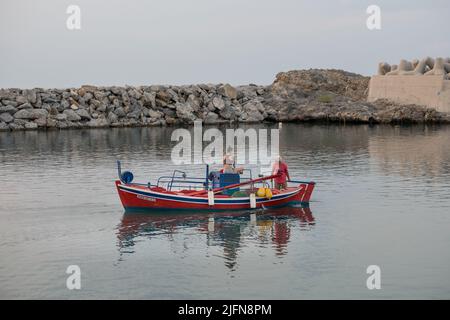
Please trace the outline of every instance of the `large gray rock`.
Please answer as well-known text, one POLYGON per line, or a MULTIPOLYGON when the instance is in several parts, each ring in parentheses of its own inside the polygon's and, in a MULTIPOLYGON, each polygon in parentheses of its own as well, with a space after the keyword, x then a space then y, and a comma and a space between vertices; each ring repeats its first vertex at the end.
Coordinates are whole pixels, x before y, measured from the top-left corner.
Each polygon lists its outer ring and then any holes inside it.
POLYGON ((221 97, 217 96, 213 98, 212 103, 215 108, 219 110, 221 110, 225 107, 225 103, 224 101, 221 97))
POLYGON ((23 104, 28 102, 28 100, 25 96, 21 95, 17 95, 19 96, 16 96, 16 102, 19 104, 23 104))
POLYGON ((251 101, 244 105, 244 112, 241 116, 240 120, 244 122, 259 122, 265 119, 261 111, 265 108, 264 107, 261 103, 262 102, 255 101, 251 101))
POLYGON ((35 90, 33 89, 27 89, 23 91, 23 95, 27 98, 25 99, 32 104, 35 104, 37 101, 37 95, 35 90))
MULTIPOLYGON (((50 106, 48 105, 44 105, 47 106, 44 108, 43 106, 43 109, 48 111, 50 115, 57 115, 59 112, 58 107, 54 105, 50 106), (48 106, 48 109, 47 107, 48 106)), ((63 109, 62 111, 64 111, 63 109)))
POLYGON ((202 105, 202 101, 196 96, 193 94, 189 94, 188 98, 187 98, 186 102, 189 103, 194 110, 194 111, 198 112, 200 109, 202 105))
POLYGON ((172 101, 175 102, 180 102, 179 96, 178 95, 176 91, 172 88, 171 88, 167 90, 167 92, 170 96, 172 101))
MULTIPOLYGON (((59 107, 56 108, 62 111, 61 112, 66 109, 69 109, 70 107, 70 102, 67 100, 62 100, 59 106, 59 107)), ((56 107, 57 106, 53 105, 54 106, 56 107)))
POLYGON ((158 119, 162 117, 162 114, 160 112, 152 110, 151 108, 148 112, 148 116, 152 119, 158 119))
POLYGON ((158 103, 163 106, 164 106, 170 103, 172 98, 170 94, 167 91, 161 90, 156 93, 156 103, 158 103))
MULTIPOLYGON (((67 99, 71 97, 72 96, 70 90, 65 90, 62 94, 62 98, 65 99, 67 99)), ((82 90, 81 88, 80 90, 82 90)))
POLYGON ((37 125, 39 127, 43 128, 47 127, 47 118, 37 118, 39 119, 35 119, 34 121, 37 125))
POLYGON ((165 119, 166 124, 169 125, 177 124, 179 121, 176 119, 172 117, 167 116, 165 119))
POLYGON ((138 109, 133 110, 135 111, 130 112, 127 114, 127 118, 138 119, 141 115, 141 111, 138 109))
POLYGON ((18 110, 27 109, 32 109, 33 107, 30 103, 26 102, 27 103, 24 103, 18 106, 17 108, 18 110))
POLYGON ((257 92, 258 87, 256 86, 247 85, 245 86, 239 86, 238 89, 238 99, 242 100, 243 99, 247 101, 251 100, 252 99, 257 98, 258 95, 257 92))
POLYGON ((221 122, 219 119, 219 115, 213 112, 209 112, 204 119, 204 123, 207 124, 213 124, 221 122))
POLYGON ((91 99, 90 102, 91 108, 92 106, 95 110, 96 109, 102 104, 101 101, 100 101, 96 99, 91 99))
POLYGON ((0 131, 9 131, 9 127, 8 124, 4 123, 5 122, 0 122, 0 131))
POLYGON ((47 128, 51 129, 56 127, 57 125, 57 120, 49 118, 48 117, 46 124, 47 128))
POLYGON ((30 122, 26 123, 24 127, 29 130, 36 129, 38 128, 38 125, 34 122, 30 122))
POLYGON ((56 94, 52 92, 47 92, 49 93, 42 93, 40 94, 42 102, 47 103, 58 103, 60 100, 56 94))
POLYGON ((100 118, 95 119, 91 119, 87 124, 89 127, 96 128, 108 127, 110 123, 109 122, 108 120, 103 117, 100 118))
POLYGON ((77 115, 79 115, 82 121, 83 120, 90 120, 91 118, 91 116, 86 109, 80 109, 76 110, 77 115))
POLYGON ((220 112, 220 116, 225 119, 230 120, 235 118, 236 114, 236 108, 232 105, 226 105, 220 112))
POLYGON ((48 114, 48 112, 44 109, 23 109, 18 111, 14 114, 14 118, 19 119, 28 119, 32 120, 40 118, 46 118, 48 114))
POLYGON ((10 123, 10 122, 14 121, 14 117, 9 113, 5 112, 6 113, 1 113, 0 116, 0 120, 6 123, 10 123))
POLYGON ((83 98, 86 102, 90 102, 92 99, 93 101, 94 95, 90 92, 86 92, 83 97, 83 98))
POLYGON ((34 109, 30 111, 32 112, 32 113, 34 117, 33 117, 34 119, 43 118, 47 118, 48 114, 48 111, 43 109, 34 109))
POLYGON ((56 120, 61 121, 66 121, 67 119, 67 114, 61 113, 63 114, 57 114, 55 118, 56 120))
POLYGON ((67 109, 63 111, 63 115, 64 113, 67 117, 67 120, 70 121, 80 121, 81 119, 81 118, 74 110, 70 109, 67 109))
POLYGON ((163 110, 162 108, 162 111, 164 115, 164 116, 174 118, 176 117, 176 111, 168 108, 164 108, 163 110))
POLYGON ((120 118, 124 117, 126 116, 126 112, 125 112, 124 108, 120 107, 118 108, 113 112, 120 118))
POLYGON ((12 91, 14 90, 8 89, 4 89, 0 88, 0 100, 15 100, 15 96, 16 94, 12 91))
POLYGON ((145 107, 146 106, 152 107, 152 108, 156 107, 156 93, 154 92, 144 92, 143 97, 145 107))
POLYGON ((11 105, 9 106, 17 107, 18 105, 18 104, 15 100, 11 100, 3 99, 2 102, 2 104, 6 106, 11 105))
POLYGON ((147 107, 143 107, 142 110, 142 116, 144 117, 148 117, 149 115, 149 109, 147 107))
POLYGON ((25 127, 25 125, 20 123, 13 122, 8 124, 10 130, 23 130, 25 127))
POLYGON ((218 93, 230 99, 236 99, 237 97, 237 89, 230 85, 230 84, 226 84, 221 86, 217 89, 218 93))
POLYGON ((118 120, 118 116, 113 112, 111 112, 109 113, 107 118, 110 123, 112 124, 117 122, 118 120))
POLYGON ((21 130, 25 129, 25 126, 28 122, 28 120, 22 119, 15 119, 14 122, 9 123, 9 126, 11 130, 21 130))
POLYGON ((105 103, 101 102, 102 103, 98 106, 97 106, 96 110, 101 113, 104 113, 106 111, 107 107, 107 105, 105 103))
POLYGON ((128 90, 128 95, 133 98, 137 100, 139 100, 142 96, 141 92, 135 88, 130 88, 132 89, 128 90))
POLYGON ((69 123, 66 121, 57 121, 56 123, 56 127, 60 129, 65 129, 69 128, 69 123))
POLYGON ((0 113, 5 113, 5 112, 10 114, 12 115, 14 114, 19 110, 11 105, 6 105, 8 106, 0 106, 0 113))
POLYGON ((176 114, 180 120, 184 122, 191 123, 196 119, 193 108, 188 104, 186 103, 177 103, 176 106, 176 114))
POLYGON ((105 93, 99 90, 97 90, 93 92, 93 94, 95 98, 95 99, 100 100, 101 100, 105 97, 105 93))

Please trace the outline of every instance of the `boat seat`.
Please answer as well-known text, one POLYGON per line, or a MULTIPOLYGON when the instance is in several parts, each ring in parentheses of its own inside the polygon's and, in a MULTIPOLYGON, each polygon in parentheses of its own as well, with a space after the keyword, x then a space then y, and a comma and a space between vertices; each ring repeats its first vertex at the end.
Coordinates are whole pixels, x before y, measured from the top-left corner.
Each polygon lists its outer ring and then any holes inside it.
MULTIPOLYGON (((239 184, 240 182, 240 175, 236 173, 221 173, 219 177, 219 187, 224 187, 235 184, 239 184)), ((241 188, 237 187, 232 189, 227 189, 222 192, 223 194, 231 196, 234 192, 241 190, 239 189, 241 188)))

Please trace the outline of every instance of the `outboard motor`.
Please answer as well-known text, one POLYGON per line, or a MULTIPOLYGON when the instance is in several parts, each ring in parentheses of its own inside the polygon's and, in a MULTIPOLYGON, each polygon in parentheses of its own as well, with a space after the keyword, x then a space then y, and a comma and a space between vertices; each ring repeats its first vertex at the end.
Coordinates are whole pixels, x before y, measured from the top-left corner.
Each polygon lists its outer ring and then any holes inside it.
POLYGON ((121 169, 121 164, 119 160, 117 160, 118 171, 118 175, 121 182, 125 184, 128 184, 132 182, 134 177, 132 173, 133 172, 127 171, 122 172, 121 169))

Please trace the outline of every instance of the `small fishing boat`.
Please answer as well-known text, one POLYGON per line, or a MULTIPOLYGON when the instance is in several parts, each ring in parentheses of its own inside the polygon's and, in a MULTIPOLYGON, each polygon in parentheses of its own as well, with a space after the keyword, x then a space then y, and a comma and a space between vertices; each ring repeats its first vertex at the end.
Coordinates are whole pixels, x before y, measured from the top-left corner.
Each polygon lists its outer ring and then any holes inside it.
POLYGON ((188 177, 185 172, 175 169, 171 176, 160 176, 155 183, 135 183, 133 174, 129 171, 122 172, 120 160, 118 163, 118 171, 119 179, 115 182, 121 202, 126 211, 137 211, 157 209, 183 210, 240 210, 264 208, 279 207, 291 205, 297 205, 308 206, 315 184, 311 181, 302 181, 290 180, 286 189, 280 190, 274 189, 271 181, 279 175, 260 176, 254 179, 250 170, 246 169, 247 175, 242 177, 238 174, 230 173, 221 173, 217 171, 209 171, 209 165, 206 165, 206 177, 188 177))

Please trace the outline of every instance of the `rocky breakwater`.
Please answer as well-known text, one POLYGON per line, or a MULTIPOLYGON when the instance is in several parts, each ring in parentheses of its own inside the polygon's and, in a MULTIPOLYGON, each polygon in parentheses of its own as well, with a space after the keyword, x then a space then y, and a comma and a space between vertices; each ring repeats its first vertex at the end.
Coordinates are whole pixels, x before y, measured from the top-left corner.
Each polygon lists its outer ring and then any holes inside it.
POLYGON ((159 126, 181 124, 189 124, 196 120, 201 120, 207 124, 273 121, 316 121, 339 122, 380 123, 403 122, 450 122, 450 115, 436 112, 435 110, 413 105, 401 106, 385 101, 366 102, 369 78, 339 70, 321 70, 313 69, 279 73, 274 83, 268 86, 248 85, 234 87, 228 84, 207 84, 180 86, 98 87, 94 86, 84 86, 80 88, 60 89, 0 89, 0 130, 53 129, 140 126, 159 126))
POLYGON ((173 124, 191 123, 195 120, 200 119, 209 124, 215 123, 261 121, 267 117, 264 107, 257 98, 265 93, 266 87, 252 85, 235 88, 227 84, 214 85, 204 84, 202 85, 176 86, 105 87, 84 86, 80 88, 64 89, 0 89, 0 130, 46 129, 57 128, 61 129, 74 128, 174 125, 173 124))

